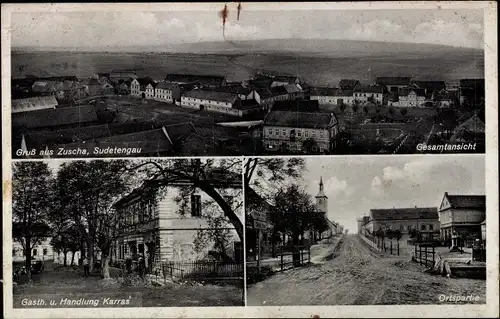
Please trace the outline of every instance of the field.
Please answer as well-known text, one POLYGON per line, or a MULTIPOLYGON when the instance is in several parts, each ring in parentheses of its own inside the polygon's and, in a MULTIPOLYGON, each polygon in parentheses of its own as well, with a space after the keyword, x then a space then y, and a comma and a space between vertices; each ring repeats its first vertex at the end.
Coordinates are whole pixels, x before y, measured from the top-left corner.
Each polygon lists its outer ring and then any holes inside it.
POLYGON ((408 256, 389 256, 374 251, 356 235, 346 235, 333 259, 323 264, 291 270, 277 274, 248 288, 247 294, 248 306, 324 305, 368 305, 441 304, 440 295, 455 295, 466 296, 472 294, 480 297, 478 303, 485 303, 486 291, 486 280, 481 280, 458 278, 449 278, 425 273, 423 268, 410 261, 408 256))
POLYGON ((369 50, 351 53, 347 52, 312 53, 302 52, 243 53, 198 54, 186 53, 120 53, 108 52, 104 53, 94 52, 13 52, 11 56, 13 77, 22 77, 30 74, 39 76, 74 75, 80 78, 90 77, 97 72, 109 72, 114 69, 136 69, 139 76, 149 76, 157 80, 163 79, 167 73, 220 74, 226 76, 228 81, 240 81, 250 78, 256 70, 275 72, 300 76, 312 85, 321 86, 336 86, 341 78, 352 78, 367 82, 378 76, 411 76, 417 79, 425 79, 453 81, 463 78, 484 77, 484 58, 482 52, 456 49, 444 51, 427 51, 420 54, 416 45, 414 53, 400 52, 370 53, 369 50))

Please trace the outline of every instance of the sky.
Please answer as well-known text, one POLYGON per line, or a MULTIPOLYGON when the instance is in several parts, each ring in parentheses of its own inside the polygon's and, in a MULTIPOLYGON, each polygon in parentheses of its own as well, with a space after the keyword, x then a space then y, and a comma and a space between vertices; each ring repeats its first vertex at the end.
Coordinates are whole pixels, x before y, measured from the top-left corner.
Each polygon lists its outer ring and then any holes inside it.
POLYGON ((319 158, 310 158, 306 159, 307 172, 303 176, 304 187, 311 196, 316 196, 319 190, 319 179, 323 178, 325 193, 328 197, 328 217, 340 223, 352 233, 357 232, 356 219, 369 214, 369 209, 421 207, 439 207, 445 192, 462 195, 485 195, 485 157, 481 155, 441 155, 438 156, 362 156, 319 158))
MULTIPOLYGON (((341 39, 438 44, 462 47, 483 48, 483 10, 422 9, 400 10, 276 10, 265 11, 253 9, 251 3, 244 3, 239 20, 236 18, 236 3, 229 3, 229 15, 226 25, 226 39, 231 40, 286 39, 293 38, 316 39, 341 39)), ((219 8, 215 7, 210 10, 188 11, 159 11, 153 12, 127 11, 75 12, 17 12, 12 14, 12 47, 32 46, 41 47, 99 48, 158 45, 171 45, 207 41, 223 41, 222 28, 222 20, 219 16, 218 10, 223 8, 221 3, 219 8)))

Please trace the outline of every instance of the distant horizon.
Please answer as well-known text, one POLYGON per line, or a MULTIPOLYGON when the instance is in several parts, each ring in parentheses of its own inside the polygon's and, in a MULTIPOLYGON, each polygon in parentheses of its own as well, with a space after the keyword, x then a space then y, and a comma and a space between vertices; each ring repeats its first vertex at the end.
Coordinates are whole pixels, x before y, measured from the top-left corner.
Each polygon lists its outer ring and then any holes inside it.
MULTIPOLYGON (((83 47, 61 46, 46 46, 24 45, 12 45, 10 50, 23 49, 40 49, 38 50, 51 49, 77 50, 88 51, 103 51, 112 49, 131 48, 159 47, 164 46, 168 48, 172 48, 185 46, 205 44, 241 43, 279 41, 317 41, 340 42, 363 43, 386 44, 407 46, 422 45, 436 47, 472 50, 477 51, 484 51, 484 48, 480 48, 463 46, 458 46, 446 44, 441 44, 418 42, 402 42, 388 41, 366 40, 340 39, 318 38, 312 38, 293 37, 291 38, 280 38, 258 39, 253 40, 249 39, 245 40, 211 40, 192 42, 181 42, 162 44, 141 44, 121 46, 105 47, 97 47, 89 46, 83 47)), ((311 48, 310 52, 314 52, 314 48, 311 48)))

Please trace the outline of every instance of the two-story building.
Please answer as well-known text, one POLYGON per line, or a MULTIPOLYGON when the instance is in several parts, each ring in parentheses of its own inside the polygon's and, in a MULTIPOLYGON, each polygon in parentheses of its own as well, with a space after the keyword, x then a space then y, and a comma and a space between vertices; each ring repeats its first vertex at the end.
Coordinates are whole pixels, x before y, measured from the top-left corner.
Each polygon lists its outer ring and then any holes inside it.
MULTIPOLYGON (((127 259, 138 260, 141 256, 146 264, 147 269, 151 270, 160 267, 160 263, 168 261, 193 261, 205 259, 214 248, 214 242, 205 242, 201 245, 195 245, 195 240, 200 231, 229 231, 231 235, 229 240, 226 244, 224 253, 232 259, 240 260, 240 252, 235 252, 235 247, 241 244, 235 229, 229 221, 219 227, 215 228, 208 221, 208 215, 215 217, 224 215, 222 211, 218 205, 214 204, 210 197, 198 188, 194 188, 189 195, 184 190, 193 184, 189 181, 177 180, 167 182, 160 192, 159 184, 152 182, 148 182, 116 202, 114 206, 119 217, 119 234, 112 247, 112 259, 121 263, 127 259)), ((236 196, 241 193, 241 179, 236 178, 215 186, 219 191, 223 188, 223 194, 228 204, 232 206, 237 200, 236 196)), ((235 208, 238 215, 242 220, 243 214, 239 209, 235 208)))
POLYGON ((342 105, 352 105, 354 101, 354 96, 352 90, 345 90, 334 88, 318 87, 311 90, 310 100, 316 100, 322 105, 330 105, 335 106, 342 105))
POLYGON ((154 82, 150 82, 146 87, 144 93, 145 91, 145 95, 146 99, 154 99, 155 97, 155 91, 156 83, 154 82))
POLYGON ((151 96, 151 87, 149 93, 146 92, 147 90, 148 85, 155 85, 155 84, 154 80, 148 77, 144 77, 142 78, 136 78, 132 80, 131 85, 131 95, 139 97, 146 98, 150 96, 154 97, 154 87, 153 89, 153 93, 151 96))
POLYGON ((365 104, 369 102, 384 105, 387 103, 386 88, 381 85, 374 85, 372 86, 359 86, 354 89, 354 101, 361 104, 365 104))
POLYGON ((403 88, 399 90, 399 99, 398 106, 401 107, 405 107, 409 108, 414 107, 425 107, 426 103, 426 97, 425 90, 423 89, 422 89, 403 88))
POLYGON ((399 230, 404 235, 408 235, 410 231, 417 230, 421 234, 422 238, 432 238, 434 233, 438 233, 440 225, 437 207, 415 207, 413 208, 400 208, 378 209, 371 209, 370 211, 369 218, 364 226, 371 234, 379 230, 399 230))
POLYGON ((481 223, 485 221, 486 213, 486 196, 482 195, 451 195, 445 192, 439 210, 439 214, 441 238, 444 240, 450 240, 454 235, 477 238, 481 238, 481 223))
POLYGON ((277 76, 272 76, 271 88, 272 87, 281 86, 285 86, 289 84, 298 85, 300 85, 301 81, 299 77, 295 76, 281 75, 275 75, 277 76))
POLYGON ((156 85, 155 90, 155 98, 156 100, 165 102, 170 103, 174 103, 178 101, 180 101, 181 95, 181 91, 179 85, 175 83, 165 82, 160 82, 156 85))
MULTIPOLYGON (((32 261, 39 261, 37 260, 46 261, 50 261, 54 260, 55 253, 51 244, 51 239, 50 237, 42 240, 42 241, 35 243, 29 251, 31 255, 32 261)), ((26 252, 23 246, 20 242, 13 240, 12 245, 12 253, 13 261, 17 262, 26 260, 26 252)))
POLYGON ((334 113, 306 112, 280 111, 275 111, 271 110, 265 117, 263 125, 263 143, 266 151, 276 152, 277 151, 314 152, 329 153, 334 150, 339 129, 338 119, 334 113), (307 145, 311 141, 311 151, 307 145))

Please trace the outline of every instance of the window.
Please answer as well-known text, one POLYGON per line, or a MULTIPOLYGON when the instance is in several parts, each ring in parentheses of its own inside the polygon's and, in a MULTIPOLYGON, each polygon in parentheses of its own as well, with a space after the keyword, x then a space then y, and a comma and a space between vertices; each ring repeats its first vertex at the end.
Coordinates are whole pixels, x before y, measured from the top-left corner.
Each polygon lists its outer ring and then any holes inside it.
POLYGON ((37 249, 33 249, 32 254, 32 256, 37 256, 37 249))
POLYGON ((425 225, 421 225, 421 230, 426 230, 426 226, 425 225))
POLYGON ((306 138, 309 136, 309 131, 307 130, 305 130, 305 134, 304 134, 306 138))
POLYGON ((301 130, 298 130, 297 132, 297 136, 300 137, 301 137, 302 133, 301 130))
POLYGON ((432 231, 434 227, 433 228, 433 224, 429 224, 429 230, 431 230, 432 231))
POLYGON ((47 256, 48 252, 48 250, 49 249, 45 248, 43 250, 43 255, 46 256, 47 256))
POLYGON ((194 194, 192 195, 191 196, 191 216, 194 217, 201 217, 201 196, 199 195, 194 194))
POLYGON ((13 249, 12 252, 12 256, 16 256, 16 249, 13 249))
POLYGON ((320 131, 320 137, 322 137, 323 139, 324 135, 324 131, 320 131))
POLYGON ((282 135, 285 136, 286 136, 286 129, 282 129, 282 135))
POLYGON ((316 131, 312 131, 312 137, 315 138, 316 136, 316 131))
POLYGON ((279 133, 279 129, 275 129, 275 135, 277 135, 278 137, 279 133))
POLYGON ((273 133, 272 129, 268 129, 269 136, 270 135, 272 135, 272 131, 273 133))

